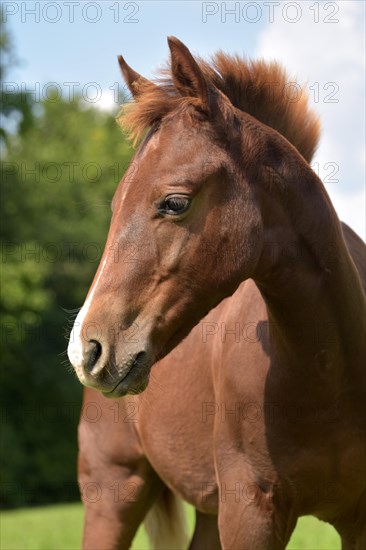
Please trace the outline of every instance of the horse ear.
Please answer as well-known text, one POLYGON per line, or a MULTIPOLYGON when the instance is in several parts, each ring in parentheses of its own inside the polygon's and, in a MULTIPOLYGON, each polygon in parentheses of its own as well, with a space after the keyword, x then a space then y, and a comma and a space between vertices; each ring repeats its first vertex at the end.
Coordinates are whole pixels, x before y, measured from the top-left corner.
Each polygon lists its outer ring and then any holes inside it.
POLYGON ((193 57, 189 50, 180 40, 173 36, 167 38, 171 54, 171 68, 173 83, 176 88, 183 97, 190 96, 199 99, 204 110, 208 110, 208 89, 206 80, 202 71, 193 57))
POLYGON ((119 55, 118 58, 119 65, 124 79, 130 91, 135 99, 139 94, 137 83, 147 82, 147 80, 129 66, 124 59, 122 55, 119 55))

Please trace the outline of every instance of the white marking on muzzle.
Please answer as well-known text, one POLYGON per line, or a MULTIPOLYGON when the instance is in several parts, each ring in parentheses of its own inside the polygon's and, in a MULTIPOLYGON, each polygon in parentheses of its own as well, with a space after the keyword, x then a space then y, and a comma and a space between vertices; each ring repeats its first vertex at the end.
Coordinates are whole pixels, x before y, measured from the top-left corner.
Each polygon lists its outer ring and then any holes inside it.
POLYGON ((78 314, 75 320, 70 336, 68 348, 68 356, 71 363, 75 369, 79 377, 83 377, 83 371, 82 367, 83 363, 83 346, 81 337, 83 329, 83 324, 88 312, 96 288, 101 276, 107 260, 108 255, 104 260, 99 274, 96 281, 85 302, 78 314))

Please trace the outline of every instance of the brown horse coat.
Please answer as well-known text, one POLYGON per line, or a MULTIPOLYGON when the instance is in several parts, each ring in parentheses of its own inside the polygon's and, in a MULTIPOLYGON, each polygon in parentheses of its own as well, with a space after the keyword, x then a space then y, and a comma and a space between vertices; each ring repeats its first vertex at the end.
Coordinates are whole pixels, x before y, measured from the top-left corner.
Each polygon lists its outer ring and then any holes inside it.
MULTIPOLYGON (((147 121, 153 128, 136 156, 140 172, 134 186, 121 185, 114 199, 114 215, 105 254, 79 321, 114 328, 86 340, 80 331, 70 347, 70 357, 82 382, 114 397, 147 389, 139 395, 112 401, 86 389, 84 405, 93 404, 101 412, 96 423, 82 416, 79 433, 80 449, 79 479, 87 510, 84 537, 84 548, 128 548, 135 531, 154 501, 168 503, 165 485, 197 508, 197 525, 191 548, 284 549, 300 515, 312 514, 336 526, 345 548, 366 548, 365 409, 365 288, 364 243, 346 226, 341 227, 322 184, 296 150, 273 130, 235 108, 235 98, 206 66, 197 64, 186 47, 172 38, 172 83, 163 91, 142 80, 121 60, 125 76, 138 101, 126 120, 138 132, 147 121), (173 189, 174 202, 158 201, 161 218, 148 222, 131 206, 140 202, 150 209, 149 196, 139 196, 140 180, 153 180, 161 196, 160 187, 171 185, 172 169, 177 179, 189 167, 190 179, 179 194, 173 189), (133 268, 123 262, 124 254, 113 264, 106 251, 126 236, 135 236, 139 251, 149 235, 155 254, 145 250, 133 268), (194 157, 204 157, 206 140, 213 152, 198 185, 198 168, 194 157), (137 340, 122 342, 116 338, 137 319, 140 331, 137 340), (180 225, 165 224, 174 209, 183 212, 180 225), (231 140, 221 148, 216 147, 231 129, 231 140), (193 187, 192 209, 184 199, 193 187), (97 491, 95 498, 87 493, 91 486, 97 491), (208 247, 200 258, 202 240, 208 247), (115 274, 117 264, 123 267, 123 273, 115 274), (151 370, 151 362, 165 355, 151 370), (154 264, 156 253, 159 258, 159 271, 154 264), (127 222, 120 228, 122 211, 127 222), (162 127, 154 127, 159 114, 162 127), (227 176, 220 176, 224 164, 227 176)), ((272 122, 310 161, 317 135, 317 126, 302 103, 289 114, 278 96, 281 125, 272 122), (299 112, 308 122, 299 131, 299 112)), ((268 111, 276 111, 265 96, 262 122, 269 123, 268 111)))

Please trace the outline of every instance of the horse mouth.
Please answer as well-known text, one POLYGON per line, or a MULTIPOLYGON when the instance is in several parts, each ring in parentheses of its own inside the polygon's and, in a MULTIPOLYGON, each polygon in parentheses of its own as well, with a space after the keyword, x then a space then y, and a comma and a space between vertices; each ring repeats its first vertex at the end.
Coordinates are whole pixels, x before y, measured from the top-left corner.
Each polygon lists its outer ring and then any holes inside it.
POLYGON ((139 352, 136 356, 129 369, 119 381, 115 385, 112 390, 102 392, 105 397, 112 398, 121 397, 128 394, 137 394, 142 392, 147 387, 151 365, 151 363, 148 359, 146 352, 139 352))

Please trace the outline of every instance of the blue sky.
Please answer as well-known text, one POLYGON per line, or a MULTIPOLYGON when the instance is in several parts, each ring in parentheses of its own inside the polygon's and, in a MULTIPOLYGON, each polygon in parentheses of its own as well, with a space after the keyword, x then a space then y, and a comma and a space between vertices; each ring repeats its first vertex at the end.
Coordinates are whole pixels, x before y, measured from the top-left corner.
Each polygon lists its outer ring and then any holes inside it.
MULTIPOLYGON (((361 236, 365 237, 365 135, 364 131, 365 115, 364 50, 365 2, 349 0, 334 2, 314 1, 290 2, 286 1, 250 2, 173 2, 161 1, 131 2, 101 1, 17 2, 3 0, 3 5, 20 64, 11 71, 6 80, 31 88, 38 82, 42 91, 44 85, 52 81, 80 83, 75 87, 79 91, 90 82, 95 82, 102 93, 96 104, 100 108, 117 110, 110 87, 121 79, 115 56, 121 52, 132 67, 146 76, 152 75, 155 69, 168 55, 166 36, 172 34, 178 36, 195 53, 206 56, 218 49, 233 53, 243 53, 251 57, 276 58, 284 64, 297 82, 306 82, 311 104, 321 117, 323 132, 314 166, 323 180, 340 217, 355 229, 361 236)), ((71 88, 68 84, 63 92, 66 96, 71 88)), ((93 94, 93 88, 87 88, 88 93, 93 94)))
POLYGON ((207 22, 203 23, 204 13, 209 7, 202 6, 201 2, 156 2, 152 1, 140 2, 119 2, 119 8, 117 12, 116 2, 105 1, 99 2, 100 12, 92 6, 93 2, 75 2, 74 13, 74 22, 70 23, 70 9, 62 1, 57 3, 62 11, 57 14, 57 10, 50 7, 42 14, 42 4, 39 9, 40 17, 39 23, 27 10, 35 7, 36 2, 18 2, 19 11, 7 17, 14 36, 19 57, 23 61, 22 65, 14 70, 15 80, 48 82, 54 80, 59 82, 68 81, 89 82, 95 80, 106 89, 120 78, 116 57, 120 52, 140 72, 148 75, 169 54, 166 39, 167 35, 175 35, 188 44, 192 50, 202 55, 207 55, 220 48, 226 51, 244 52, 250 55, 255 53, 256 40, 259 28, 264 26, 264 21, 251 25, 241 23, 232 25, 230 20, 235 18, 226 13, 227 24, 221 23, 221 13, 206 16, 207 22), (54 23, 47 22, 42 15, 51 20, 61 15, 60 20, 54 23), (84 18, 91 20, 100 16, 100 20, 93 23, 84 18), (89 4, 89 8, 83 12, 83 4, 89 4))

